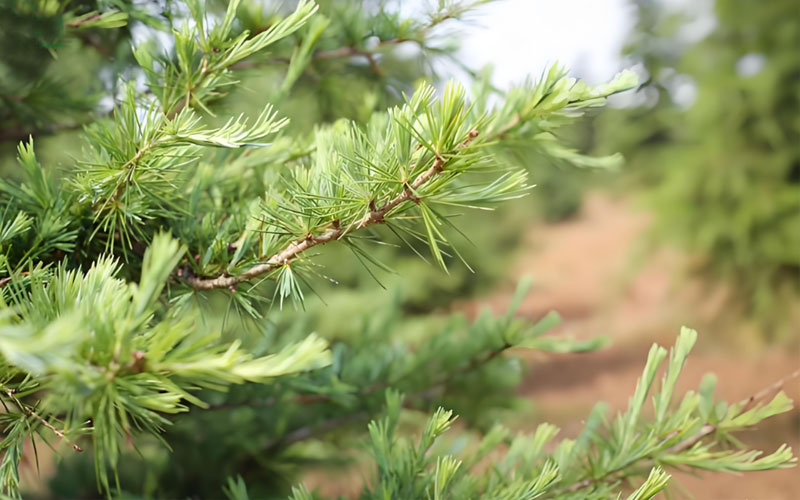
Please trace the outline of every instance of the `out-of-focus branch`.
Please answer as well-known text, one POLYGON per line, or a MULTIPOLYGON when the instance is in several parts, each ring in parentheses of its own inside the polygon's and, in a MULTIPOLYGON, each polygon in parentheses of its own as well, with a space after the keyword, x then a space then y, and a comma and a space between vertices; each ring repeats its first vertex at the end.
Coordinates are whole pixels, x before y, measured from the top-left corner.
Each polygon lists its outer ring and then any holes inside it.
MULTIPOLYGON (((383 71, 378 64, 375 57, 378 53, 380 48, 412 42, 416 43, 424 48, 424 39, 426 34, 440 24, 457 16, 450 14, 445 14, 434 18, 427 24, 418 30, 415 37, 399 37, 378 41, 375 47, 370 49, 360 48, 353 45, 349 45, 333 49, 314 52, 311 58, 312 61, 318 61, 333 60, 360 56, 366 58, 371 68, 377 75, 382 76, 383 71)), ((230 68, 236 70, 251 69, 259 65, 259 61, 247 60, 235 64, 230 68)), ((284 57, 276 57, 268 61, 274 62, 289 63, 291 59, 284 57)))
MULTIPOLYGON (((267 444, 264 451, 271 451, 278 448, 282 448, 301 441, 319 436, 350 423, 366 420, 370 417, 370 413, 365 410, 360 410, 352 414, 346 415, 311 425, 300 427, 290 432, 280 439, 275 440, 267 444)), ((409 395, 403 406, 409 408, 414 401, 419 399, 426 400, 430 398, 456 375, 472 371, 496 358, 513 346, 509 344, 505 344, 501 347, 491 350, 482 357, 474 358, 467 363, 447 373, 438 381, 434 383, 428 388, 409 395)), ((382 383, 373 384, 362 389, 358 395, 362 397, 385 389, 394 385, 397 381, 382 383)), ((326 395, 311 395, 309 399, 303 401, 304 396, 296 397, 295 402, 309 403, 330 400, 326 395)))
POLYGON ((0 142, 17 142, 27 140, 30 136, 51 135, 64 131, 80 129, 83 125, 79 123, 71 123, 73 124, 51 125, 39 128, 12 127, 10 128, 0 129, 0 142))

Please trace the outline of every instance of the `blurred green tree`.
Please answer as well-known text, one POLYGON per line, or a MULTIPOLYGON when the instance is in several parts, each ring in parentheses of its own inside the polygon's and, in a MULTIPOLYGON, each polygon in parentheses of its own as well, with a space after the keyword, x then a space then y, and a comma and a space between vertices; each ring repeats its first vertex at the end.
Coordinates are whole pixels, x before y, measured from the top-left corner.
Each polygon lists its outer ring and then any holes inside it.
MULTIPOLYGON (((800 290, 800 157, 798 110, 800 103, 800 52, 800 21, 794 1, 780 0, 765 4, 736 0, 717 0, 712 13, 699 8, 693 16, 661 2, 638 0, 638 21, 625 52, 632 64, 639 63, 648 76, 638 95, 639 105, 606 114, 598 119, 600 144, 625 153, 634 176, 646 185, 657 220, 654 234, 661 240, 675 242, 702 259, 699 267, 730 283, 736 302, 743 304, 749 314, 755 314, 766 333, 787 332, 787 308, 796 301, 800 290)), ((701 1, 695 8, 712 5, 701 1)))

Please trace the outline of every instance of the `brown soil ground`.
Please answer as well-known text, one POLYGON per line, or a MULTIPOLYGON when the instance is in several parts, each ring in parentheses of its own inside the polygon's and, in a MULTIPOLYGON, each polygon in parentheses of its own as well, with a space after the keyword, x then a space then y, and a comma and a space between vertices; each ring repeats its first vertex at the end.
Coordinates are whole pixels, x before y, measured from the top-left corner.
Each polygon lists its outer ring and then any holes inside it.
MULTIPOLYGON (((684 259, 664 251, 645 253, 640 245, 650 220, 646 213, 636 211, 630 203, 599 194, 590 194, 579 217, 563 223, 538 227, 531 232, 527 246, 508 285, 485 300, 457 306, 473 314, 480 306, 502 311, 509 302, 517 278, 531 274, 535 284, 519 313, 536 319, 552 309, 564 317, 558 333, 584 339, 603 334, 612 337, 613 345, 596 353, 540 357, 519 352, 531 362, 531 369, 519 392, 533 401, 537 423, 545 420, 562 426, 562 436, 574 436, 581 429, 582 421, 597 400, 607 401, 612 411, 626 408, 652 342, 671 345, 683 323, 697 328, 701 337, 683 372, 678 389, 687 390, 696 387, 705 373, 712 372, 718 376, 718 397, 736 402, 800 369, 800 355, 795 348, 768 347, 755 333, 753 325, 743 325, 729 318, 724 289, 711 289, 680 277, 684 259)), ((706 473, 699 477, 678 475, 680 484, 693 498, 714 500, 743 499, 785 500, 800 499, 800 472, 796 469, 735 475, 706 473)), ((749 445, 769 451, 786 441, 800 451, 800 412, 796 408, 791 414, 778 417, 744 439, 749 445)), ((783 387, 793 400, 800 400, 800 381, 794 378, 783 387)))

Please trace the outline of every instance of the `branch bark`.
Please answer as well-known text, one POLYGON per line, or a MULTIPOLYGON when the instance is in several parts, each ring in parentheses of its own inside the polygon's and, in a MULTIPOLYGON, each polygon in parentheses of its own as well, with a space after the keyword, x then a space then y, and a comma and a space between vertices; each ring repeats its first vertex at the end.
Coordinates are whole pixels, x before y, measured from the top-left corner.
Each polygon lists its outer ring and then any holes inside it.
MULTIPOLYGON (((776 393, 789 381, 800 376, 800 369, 771 385, 762 389, 741 402, 742 408, 739 413, 740 414, 747 412, 760 402, 764 400, 771 394, 776 393)), ((668 454, 680 453, 680 452, 690 448, 706 436, 715 432, 717 427, 713 425, 707 424, 695 433, 695 434, 671 447, 664 452, 668 454)))
MULTIPOLYGON (((383 71, 376 62, 375 56, 380 48, 412 42, 416 42, 421 48, 425 49, 424 38, 428 32, 440 24, 455 17, 451 15, 447 15, 431 20, 431 22, 419 29, 415 36, 400 37, 383 40, 379 40, 376 47, 370 49, 360 48, 354 45, 343 46, 335 49, 317 51, 312 54, 311 61, 319 61, 340 59, 361 56, 366 58, 372 70, 379 76, 383 76, 383 71)), ((247 60, 249 61, 241 61, 231 66, 233 70, 251 69, 259 65, 259 61, 247 60)), ((287 57, 274 57, 270 61, 288 64, 291 59, 287 57)), ((256 34, 262 31, 257 29, 256 34)))

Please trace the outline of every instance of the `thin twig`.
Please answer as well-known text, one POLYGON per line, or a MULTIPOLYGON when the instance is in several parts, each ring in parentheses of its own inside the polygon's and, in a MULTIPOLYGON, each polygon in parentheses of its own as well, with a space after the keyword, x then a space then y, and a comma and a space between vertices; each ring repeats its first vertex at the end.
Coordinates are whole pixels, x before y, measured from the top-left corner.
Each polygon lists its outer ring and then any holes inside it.
POLYGON ((794 372, 771 385, 759 391, 745 400, 742 401, 744 404, 741 411, 743 413, 751 409, 754 405, 763 400, 769 395, 778 391, 789 381, 800 376, 800 368, 794 372))
POLYGON ((11 389, 6 389, 6 394, 20 410, 39 421, 43 425, 54 433, 58 437, 66 442, 77 452, 82 452, 83 450, 78 444, 71 442, 61 430, 55 427, 42 417, 34 410, 26 406, 15 397, 11 389))
POLYGON ((0 289, 4 288, 9 283, 14 279, 29 275, 29 271, 24 271, 15 276, 10 276, 0 279, 0 289))
POLYGON ((93 14, 86 17, 74 20, 67 23, 67 26, 73 28, 77 28, 89 22, 94 21, 103 17, 98 13, 93 14))
POLYGON ((705 424, 694 434, 664 451, 665 454, 676 454, 690 448, 705 437, 715 432, 717 428, 716 426, 709 424, 705 424))
POLYGON ((347 424, 363 420, 369 417, 369 413, 365 411, 361 411, 356 413, 325 421, 317 424, 300 427, 282 436, 267 443, 263 448, 263 452, 270 452, 280 448, 284 448, 288 446, 326 433, 347 424))
MULTIPOLYGON (((421 28, 414 37, 400 37, 383 40, 379 40, 374 49, 366 49, 358 48, 352 45, 344 46, 334 49, 318 51, 312 54, 311 61, 320 61, 340 59, 361 56, 366 58, 372 70, 379 76, 383 77, 383 71, 377 63, 374 56, 378 53, 378 49, 389 46, 396 45, 400 45, 409 42, 414 42, 424 49, 424 38, 427 33, 438 25, 454 17, 451 15, 446 15, 439 18, 432 19, 431 22, 421 28)), ((230 68, 234 70, 250 69, 256 67, 260 61, 246 60, 233 64, 230 68)), ((286 64, 290 63, 290 58, 284 57, 273 57, 268 62, 278 62, 286 64)), ((261 31, 257 30, 256 34, 261 31)))
POLYGON ((80 123, 70 123, 68 124, 55 124, 46 126, 39 128, 14 127, 5 129, 0 129, 0 142, 16 142, 28 140, 32 136, 54 135, 62 131, 76 130, 81 128, 84 124, 80 123))
MULTIPOLYGON (((441 380, 434 383, 426 390, 412 394, 411 398, 419 397, 428 398, 432 390, 437 390, 447 383, 454 375, 469 372, 499 356, 513 346, 508 343, 489 352, 481 358, 474 358, 468 363, 444 375, 441 380)), ((247 401, 232 403, 224 403, 209 406, 205 411, 217 411, 235 409, 244 407, 251 408, 259 408, 270 407, 280 402, 279 398, 271 397, 262 401, 247 401)), ((354 395, 358 397, 362 397, 370 395, 395 385, 413 371, 396 380, 385 382, 377 382, 366 386, 357 391, 354 395)), ((302 394, 294 397, 289 402, 304 405, 332 401, 333 397, 325 394, 302 394)))

